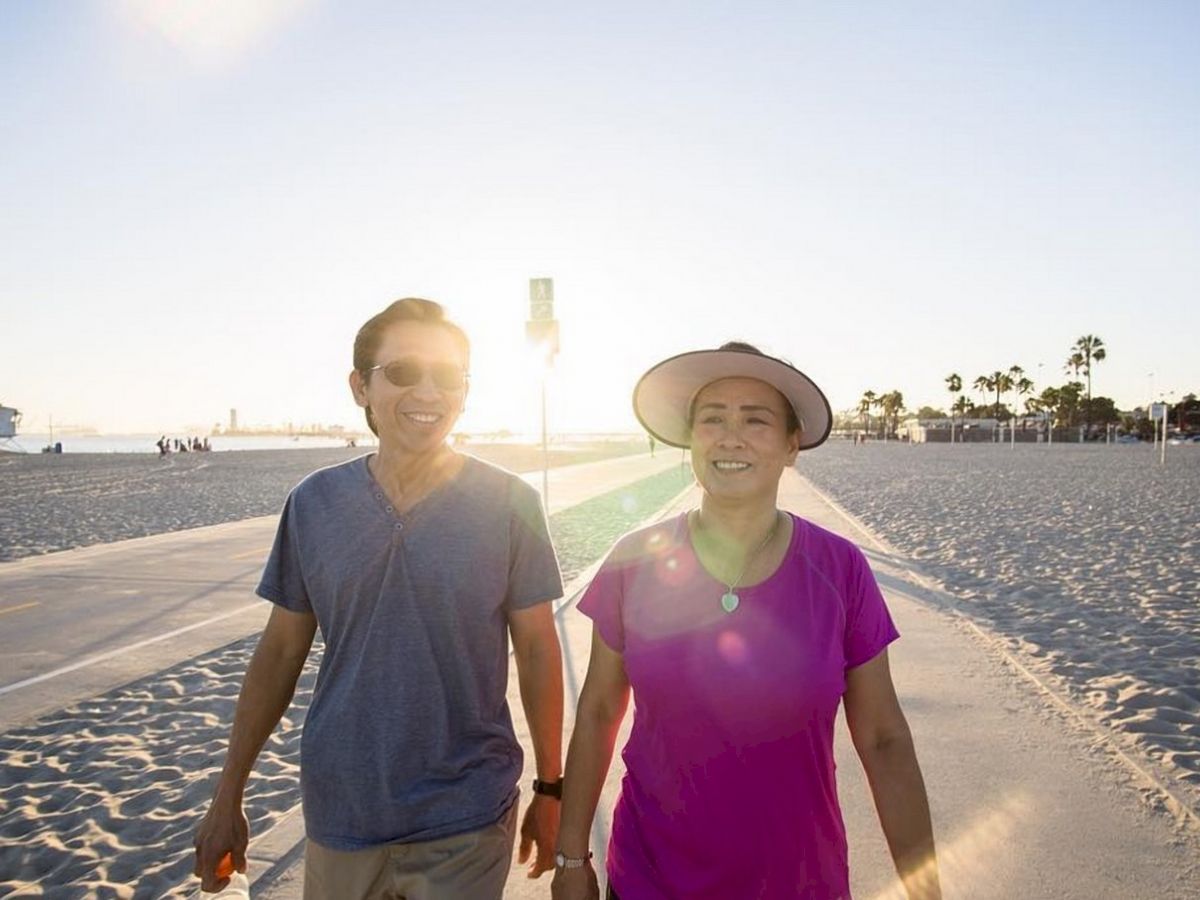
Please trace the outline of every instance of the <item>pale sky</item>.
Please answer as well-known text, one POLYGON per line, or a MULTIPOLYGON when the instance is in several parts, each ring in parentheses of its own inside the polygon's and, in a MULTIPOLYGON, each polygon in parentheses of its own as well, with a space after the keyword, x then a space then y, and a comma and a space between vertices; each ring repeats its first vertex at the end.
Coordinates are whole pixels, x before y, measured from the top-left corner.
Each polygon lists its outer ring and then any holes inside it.
POLYGON ((1093 389, 1129 409, 1156 395, 1200 390, 1200 5, 1189 2, 702 3, 256 2, 244 0, 0 3, 0 402, 23 410, 27 432, 44 430, 47 419, 115 432, 168 430, 225 421, 235 406, 243 423, 361 423, 345 383, 357 326, 393 299, 414 294, 442 301, 475 339, 471 395, 462 428, 532 430, 538 425, 538 384, 522 343, 530 277, 553 277, 563 349, 549 387, 552 430, 635 430, 628 397, 641 370, 669 354, 744 338, 789 359, 823 386, 836 410, 853 407, 864 391, 902 390, 908 407, 948 404, 943 377, 957 371, 965 380, 1019 363, 1041 387, 1066 381, 1062 365, 1079 335, 1100 335, 1110 357, 1095 368, 1093 389))

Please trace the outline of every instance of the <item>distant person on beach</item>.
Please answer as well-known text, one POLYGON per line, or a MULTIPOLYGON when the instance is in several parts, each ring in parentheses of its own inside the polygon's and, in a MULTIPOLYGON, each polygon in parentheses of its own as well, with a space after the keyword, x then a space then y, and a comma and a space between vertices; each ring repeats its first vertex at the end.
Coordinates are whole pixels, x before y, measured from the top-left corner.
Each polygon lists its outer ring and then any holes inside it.
POLYGON ((529 877, 551 871, 559 818, 563 695, 560 649, 551 601, 562 595, 561 578, 538 493, 513 474, 456 451, 446 441, 463 409, 468 387, 469 339, 435 302, 411 298, 395 302, 363 325, 355 338, 350 387, 379 443, 377 452, 312 473, 289 494, 257 593, 276 604, 244 678, 226 760, 209 810, 197 831, 195 872, 209 891, 225 885, 226 855, 243 871, 249 839, 241 798, 255 758, 290 702, 318 627, 325 644, 302 740, 300 777, 307 836, 304 897, 336 900, 382 897, 500 900, 512 862, 523 760, 506 699, 510 638, 537 771, 532 797, 522 820, 520 862, 537 846, 529 877))
POLYGON ((170 451, 169 443, 168 442, 163 434, 156 443, 157 449, 158 447, 160 457, 166 456, 170 451))
POLYGON ((893 688, 886 648, 898 635, 864 554, 849 541, 776 507, 780 478, 800 452, 820 445, 831 431, 831 410, 819 387, 792 366, 741 342, 675 356, 649 369, 634 390, 634 409, 644 427, 667 445, 690 448, 694 473, 702 491, 699 508, 629 534, 616 544, 577 606, 593 623, 591 654, 566 763, 561 828, 552 893, 555 900, 594 900, 600 893, 589 844, 595 812, 631 693, 637 710, 622 754, 626 767, 607 850, 608 898, 714 900, 734 898, 849 898, 846 832, 836 794, 833 733, 840 703, 869 781, 886 839, 910 900, 937 900, 940 890, 928 802, 909 729, 893 688))

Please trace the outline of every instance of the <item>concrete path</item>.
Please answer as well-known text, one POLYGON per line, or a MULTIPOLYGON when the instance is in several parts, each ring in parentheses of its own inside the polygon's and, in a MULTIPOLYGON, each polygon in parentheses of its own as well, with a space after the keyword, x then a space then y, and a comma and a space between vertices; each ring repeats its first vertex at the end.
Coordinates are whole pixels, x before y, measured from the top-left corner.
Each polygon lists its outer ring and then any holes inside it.
MULTIPOLYGON (((0 729, 6 729, 198 655, 262 629, 270 606, 252 594, 272 542, 278 516, 268 516, 67 551, 0 564, 0 729)), ((549 476, 551 514, 679 464, 679 454, 659 453, 623 457, 550 469, 549 476)), ((522 476, 540 490, 541 471, 522 476)))
MULTIPOLYGON (((903 636, 890 650, 894 676, 912 727, 931 800, 946 897, 1004 900, 1011 898, 1112 898, 1118 900, 1200 898, 1200 834, 1185 816, 1178 822, 1164 810, 1154 787, 1123 762, 1107 738, 1067 712, 1006 658, 1003 651, 953 612, 949 598, 928 587, 917 568, 828 502, 802 478, 790 471, 781 486, 781 504, 813 522, 854 539, 866 550, 903 636)), ((901 897, 858 762, 842 725, 838 737, 840 793, 850 841, 853 890, 859 900, 901 897)), ((259 900, 297 900, 302 892, 302 828, 298 814, 252 845, 252 871, 259 900)), ((559 611, 567 674, 568 724, 587 664, 591 623, 574 610, 571 595, 559 611)), ((617 758, 604 792, 592 846, 602 863, 610 813, 617 796, 622 769, 617 758)), ((529 900, 549 897, 549 875, 531 882, 514 866, 505 900, 529 900)), ((513 673, 509 700, 520 737, 527 737, 513 673)), ((695 505, 696 493, 688 490, 664 514, 695 505)), ((522 789, 534 776, 530 768, 522 778, 522 789)))

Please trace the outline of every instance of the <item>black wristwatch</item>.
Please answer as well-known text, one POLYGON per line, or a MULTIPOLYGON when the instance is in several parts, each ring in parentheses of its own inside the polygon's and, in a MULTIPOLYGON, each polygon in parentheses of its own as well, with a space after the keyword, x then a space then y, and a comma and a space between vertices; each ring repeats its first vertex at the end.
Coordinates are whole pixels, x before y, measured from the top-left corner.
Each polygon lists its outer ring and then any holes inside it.
POLYGON ((542 781, 536 778, 533 781, 532 789, 534 793, 549 796, 561 800, 562 796, 563 777, 554 781, 542 781))

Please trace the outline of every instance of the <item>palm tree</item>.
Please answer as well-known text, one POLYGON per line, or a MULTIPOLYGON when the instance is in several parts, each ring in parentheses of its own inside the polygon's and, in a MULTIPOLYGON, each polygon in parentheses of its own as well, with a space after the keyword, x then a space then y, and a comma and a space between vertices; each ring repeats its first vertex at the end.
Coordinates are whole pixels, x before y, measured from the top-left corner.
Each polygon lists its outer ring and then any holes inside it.
POLYGON ((885 443, 887 439, 887 421, 884 409, 884 400, 887 394, 881 394, 874 398, 871 404, 880 411, 881 429, 881 437, 885 443))
POLYGON ((993 388, 993 384, 987 375, 980 375, 975 380, 972 386, 981 396, 985 401, 987 396, 993 388))
POLYGON ((995 391, 996 400, 994 408, 994 412, 995 418, 999 419, 1001 411, 1001 394, 1006 392, 1011 389, 1012 380, 1006 373, 996 370, 988 379, 990 388, 995 391))
POLYGON ((876 394, 872 391, 867 389, 860 400, 858 407, 858 411, 863 418, 864 426, 864 436, 870 432, 870 410, 876 401, 876 394))
POLYGON ((1012 446, 1015 447, 1015 419, 1019 406, 1019 401, 1021 396, 1032 391, 1034 385, 1032 381, 1024 376, 1024 370, 1018 365, 1013 365, 1009 370, 1007 376, 1009 383, 1009 389, 1015 393, 1013 411, 1014 419, 1011 438, 1012 446))
POLYGON ((885 429, 887 420, 890 416, 892 422, 891 430, 894 434, 898 429, 898 418, 900 413, 904 408, 903 398, 901 392, 894 390, 885 394, 879 398, 878 402, 881 407, 884 414, 885 424, 885 429))
POLYGON ((1037 398, 1040 406, 1048 415, 1048 436, 1052 442, 1053 436, 1053 429, 1057 423, 1057 419, 1060 415, 1061 393, 1056 387, 1046 387, 1037 398))
MULTIPOLYGON (((952 373, 944 379, 952 396, 960 395, 962 388, 962 378, 956 373, 952 373)), ((954 443, 954 409, 952 405, 951 412, 951 427, 950 442, 954 443)))
POLYGON ((1082 364, 1077 371, 1083 371, 1087 379, 1087 404, 1085 408, 1085 434, 1090 434, 1090 424, 1092 396, 1092 386, 1091 382, 1092 368, 1092 363, 1103 361, 1106 357, 1106 352, 1102 339, 1093 335, 1084 335, 1079 338, 1073 347, 1072 360, 1078 357, 1082 357, 1082 364))
POLYGON ((1064 371, 1074 376, 1075 380, 1078 380, 1079 373, 1085 367, 1085 360, 1082 352, 1074 352, 1069 355, 1064 366, 1064 371))
MULTIPOLYGON (((966 398, 965 394, 961 394, 952 406, 952 410, 958 413, 965 421, 965 416, 970 407, 970 401, 966 398)), ((960 431, 960 440, 962 439, 962 435, 960 431)))

